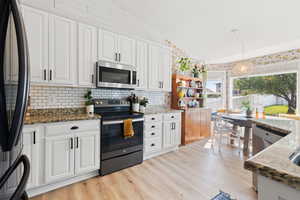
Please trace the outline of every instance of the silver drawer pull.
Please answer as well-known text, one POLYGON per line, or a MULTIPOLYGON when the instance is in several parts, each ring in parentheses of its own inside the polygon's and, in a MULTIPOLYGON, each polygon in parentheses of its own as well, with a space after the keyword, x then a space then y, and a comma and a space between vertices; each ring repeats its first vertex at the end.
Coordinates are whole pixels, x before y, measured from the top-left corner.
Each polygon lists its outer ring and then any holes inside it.
POLYGON ((156 134, 154 132, 150 134, 153 136, 156 134))
POLYGON ((154 116, 152 119, 151 117, 151 120, 155 120, 154 116))
POLYGON ((154 147, 156 145, 153 143, 152 142, 151 147, 154 147))
POLYGON ((74 126, 69 129, 74 130, 76 130, 80 128, 78 126, 74 126))
POLYGON ((172 116, 170 117, 173 119, 176 117, 172 116))
POLYGON ((151 128, 155 128, 154 124, 153 126, 152 124, 151 128))

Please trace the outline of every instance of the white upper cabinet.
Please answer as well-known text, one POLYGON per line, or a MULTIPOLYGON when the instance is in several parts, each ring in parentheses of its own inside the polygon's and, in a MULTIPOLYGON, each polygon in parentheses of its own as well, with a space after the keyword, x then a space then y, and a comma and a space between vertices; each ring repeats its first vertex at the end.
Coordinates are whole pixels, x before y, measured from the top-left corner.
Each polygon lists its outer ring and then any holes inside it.
POLYGON ((169 48, 161 48, 161 55, 160 53, 161 59, 160 70, 158 71, 162 72, 162 78, 161 80, 163 85, 162 86, 163 90, 169 92, 171 92, 172 76, 172 61, 171 52, 169 48))
POLYGON ((30 59, 30 66, 31 82, 44 83, 48 81, 48 13, 35 9, 29 7, 23 6, 23 13, 27 36, 30 59))
POLYGON ((85 0, 52 0, 54 1, 54 5, 53 3, 55 9, 68 13, 73 14, 79 15, 83 15, 87 14, 87 7, 88 9, 87 1, 85 0))
POLYGON ((103 30, 99 30, 98 37, 98 54, 99 60, 105 60, 113 62, 118 62, 124 64, 135 66, 135 40, 132 39, 125 36, 119 35, 109 31, 103 30))
POLYGON ((162 91, 166 91, 170 92, 171 90, 171 56, 170 51, 168 48, 160 46, 154 44, 150 44, 149 47, 149 71, 148 69, 149 77, 149 89, 154 90, 162 91))
POLYGON ((151 44, 149 46, 149 54, 148 52, 149 57, 148 76, 149 80, 148 81, 149 89, 154 90, 161 90, 162 86, 162 84, 159 78, 159 74, 162 72, 159 72, 159 47, 155 45, 151 44))
POLYGON ((100 136, 99 131, 96 131, 92 132, 86 132, 76 133, 75 136, 75 145, 76 143, 75 152, 75 171, 76 175, 91 171, 96 170, 100 168, 100 136))
POLYGON ((137 41, 136 48, 136 65, 138 70, 137 75, 138 75, 137 86, 138 84, 138 89, 148 89, 148 44, 145 42, 141 41, 137 41))
POLYGON ((135 40, 132 39, 128 37, 120 35, 119 38, 118 48, 119 50, 119 62, 125 64, 135 66, 135 43, 136 45, 135 40))
POLYGON ((74 83, 75 74, 77 69, 76 62, 76 51, 77 47, 76 42, 76 25, 74 21, 64 18, 52 15, 51 15, 49 19, 49 30, 50 28, 49 35, 49 79, 52 83, 56 84, 60 84, 73 85, 74 83))
POLYGON ((79 23, 78 26, 78 84, 81 86, 93 87, 95 84, 95 77, 96 79, 95 73, 97 58, 97 30, 95 27, 79 23))
POLYGON ((70 177, 74 175, 74 140, 73 136, 69 135, 62 135, 60 136, 46 137, 45 142, 46 142, 45 151, 45 179, 46 183, 48 183, 65 178, 70 177))
POLYGON ((118 60, 118 38, 117 34, 107 31, 99 29, 98 36, 98 54, 99 60, 105 60, 113 62, 117 62, 118 60))

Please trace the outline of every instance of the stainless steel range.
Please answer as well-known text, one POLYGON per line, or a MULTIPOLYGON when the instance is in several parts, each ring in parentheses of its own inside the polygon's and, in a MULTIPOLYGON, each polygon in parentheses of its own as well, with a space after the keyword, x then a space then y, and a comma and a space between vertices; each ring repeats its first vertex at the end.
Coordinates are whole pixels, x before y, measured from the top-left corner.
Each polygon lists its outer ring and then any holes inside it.
POLYGON ((101 124, 102 122, 101 131, 101 161, 100 174, 104 175, 138 164, 142 163, 143 159, 143 135, 144 119, 143 114, 139 113, 134 113, 130 111, 130 106, 129 102, 125 100, 113 99, 98 99, 94 101, 95 109, 95 113, 102 115, 101 124), (133 128, 135 133, 133 137, 125 138, 123 132, 123 120, 132 118, 133 124, 133 128))

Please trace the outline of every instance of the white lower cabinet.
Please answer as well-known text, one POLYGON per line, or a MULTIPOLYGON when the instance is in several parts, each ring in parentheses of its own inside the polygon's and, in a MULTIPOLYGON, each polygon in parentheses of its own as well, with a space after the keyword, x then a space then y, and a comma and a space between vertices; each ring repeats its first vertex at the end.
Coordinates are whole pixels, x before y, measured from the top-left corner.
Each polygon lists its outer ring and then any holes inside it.
POLYGON ((41 139, 40 139, 43 133, 40 126, 26 126, 23 130, 23 154, 25 154, 28 158, 30 162, 30 170, 29 179, 27 185, 27 189, 35 187, 39 185, 39 174, 40 170, 41 152, 41 139))
POLYGON ((65 178, 66 178, 70 177, 74 175, 74 139, 72 135, 62 135, 60 136, 46 137, 45 142, 46 143, 45 150, 45 179, 46 183, 48 183, 65 178))
MULTIPOLYGON (((84 179, 98 174, 97 171, 100 167, 100 120, 84 120, 82 121, 75 121, 56 123, 51 123, 36 125, 25 125, 23 131, 23 153, 29 158, 31 165, 31 169, 27 189, 30 196, 40 194, 84 179)), ((7 190, 13 186, 7 185, 7 190)))
POLYGON ((99 132, 95 131, 96 132, 87 132, 77 133, 75 136, 75 145, 76 143, 75 152, 75 174, 79 174, 91 171, 95 169, 99 169, 100 167, 100 136, 99 132))
POLYGON ((181 134, 181 113, 169 113, 165 114, 161 114, 147 115, 145 116, 144 135, 144 158, 147 159, 151 157, 177 149, 180 144, 181 134))

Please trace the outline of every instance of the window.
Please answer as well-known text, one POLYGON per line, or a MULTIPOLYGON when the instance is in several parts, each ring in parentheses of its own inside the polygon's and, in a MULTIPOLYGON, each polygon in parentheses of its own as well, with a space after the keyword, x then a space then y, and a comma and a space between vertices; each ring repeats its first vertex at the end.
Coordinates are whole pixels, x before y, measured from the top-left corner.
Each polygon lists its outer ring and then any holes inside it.
POLYGON ((211 108, 213 112, 218 111, 216 110, 224 108, 223 89, 223 81, 221 80, 208 80, 206 84, 206 92, 207 96, 206 103, 206 107, 211 108))
POLYGON ((295 114, 296 110, 297 102, 297 73, 280 73, 282 74, 270 75, 266 75, 254 76, 243 78, 236 78, 233 80, 232 101, 232 109, 242 109, 242 102, 250 102, 251 107, 258 110, 260 112, 264 111, 268 115, 276 115, 284 113, 295 114))

